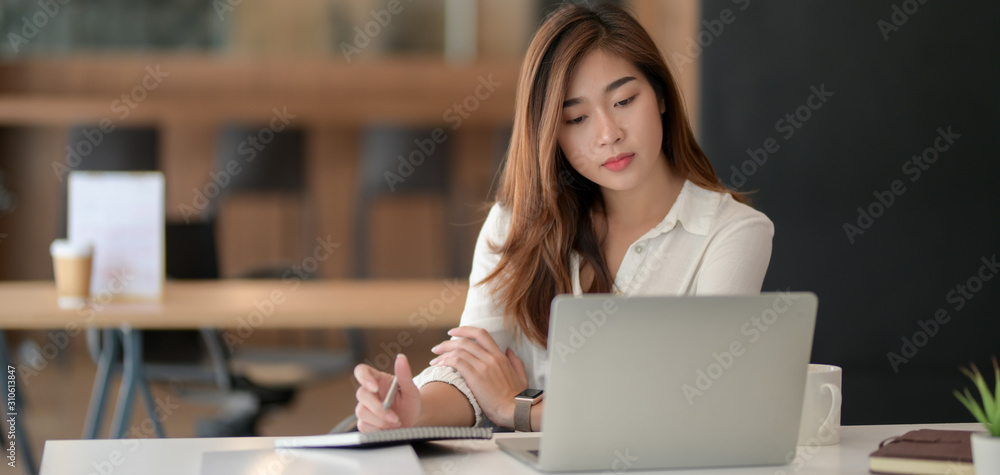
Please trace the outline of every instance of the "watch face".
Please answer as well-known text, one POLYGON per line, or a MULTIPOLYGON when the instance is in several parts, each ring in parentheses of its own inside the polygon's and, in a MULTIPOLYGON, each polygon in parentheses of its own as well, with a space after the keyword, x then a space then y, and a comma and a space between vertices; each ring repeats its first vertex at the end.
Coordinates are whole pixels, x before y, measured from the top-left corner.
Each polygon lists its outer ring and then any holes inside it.
POLYGON ((540 396, 543 392, 543 390, 536 389, 532 389, 528 388, 520 393, 515 397, 527 399, 534 399, 540 396))

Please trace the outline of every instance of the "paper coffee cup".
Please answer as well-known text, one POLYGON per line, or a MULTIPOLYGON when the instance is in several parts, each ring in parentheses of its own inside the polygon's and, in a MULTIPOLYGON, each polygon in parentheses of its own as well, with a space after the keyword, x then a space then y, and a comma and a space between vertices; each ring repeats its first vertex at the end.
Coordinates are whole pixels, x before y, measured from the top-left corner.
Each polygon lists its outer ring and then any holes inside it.
POLYGON ((842 399, 842 369, 837 366, 817 364, 810 364, 808 370, 797 445, 806 446, 820 446, 838 444, 840 439, 840 422, 842 399))
POLYGON ((93 253, 93 246, 88 243, 73 242, 57 238, 50 246, 50 252, 52 256, 57 292, 57 300, 59 308, 72 309, 86 303, 89 297, 91 280, 93 253))

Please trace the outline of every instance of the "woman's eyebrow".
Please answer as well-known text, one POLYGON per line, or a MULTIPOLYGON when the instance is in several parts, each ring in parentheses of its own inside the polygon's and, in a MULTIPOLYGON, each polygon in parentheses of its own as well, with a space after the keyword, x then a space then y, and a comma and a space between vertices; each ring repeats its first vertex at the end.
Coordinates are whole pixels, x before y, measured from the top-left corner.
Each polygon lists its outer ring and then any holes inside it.
POLYGON ((626 76, 614 81, 608 85, 605 89, 605 95, 612 92, 620 87, 625 84, 636 79, 635 77, 630 76, 626 76))
MULTIPOLYGON (((635 77, 631 76, 627 76, 618 79, 610 83, 605 89, 604 94, 608 94, 619 88, 625 84, 636 79, 635 77)), ((581 97, 567 99, 563 103, 563 108, 571 107, 580 103, 583 101, 581 97)))

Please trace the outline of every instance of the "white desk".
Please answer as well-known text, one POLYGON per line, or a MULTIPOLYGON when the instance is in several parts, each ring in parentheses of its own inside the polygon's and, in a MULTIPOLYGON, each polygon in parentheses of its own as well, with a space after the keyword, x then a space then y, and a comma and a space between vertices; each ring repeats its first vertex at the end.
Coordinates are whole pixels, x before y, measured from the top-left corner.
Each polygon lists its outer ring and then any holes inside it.
MULTIPOLYGON (((210 451, 264 449, 273 447, 273 438, 256 438, 79 440, 60 440, 46 441, 40 475, 64 475, 100 473, 158 475, 174 475, 199 474, 202 454, 210 451)), ((965 430, 981 430, 978 424, 960 424, 887 425, 883 426, 850 426, 842 428, 841 444, 827 447, 798 447, 796 461, 789 465, 743 468, 664 471, 670 475, 705 474, 761 475, 868 474, 868 457, 882 439, 920 428, 931 428, 965 430)), ((465 440, 431 443, 418 449, 423 468, 430 475, 474 474, 478 475, 532 473, 538 473, 499 450, 493 440, 465 440)), ((499 433, 494 438, 521 436, 513 433, 499 433)))

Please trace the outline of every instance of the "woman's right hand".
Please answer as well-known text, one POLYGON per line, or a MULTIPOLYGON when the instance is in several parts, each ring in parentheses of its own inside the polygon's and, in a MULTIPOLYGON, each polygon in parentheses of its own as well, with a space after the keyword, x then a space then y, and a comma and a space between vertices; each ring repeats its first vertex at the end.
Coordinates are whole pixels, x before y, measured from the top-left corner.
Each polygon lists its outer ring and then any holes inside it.
POLYGON ((355 367, 354 375, 359 384, 356 394, 357 402, 355 412, 358 430, 364 432, 413 426, 420 414, 421 404, 420 392, 413 382, 411 369, 406 356, 400 353, 396 357, 394 368, 399 387, 392 406, 387 410, 383 410, 382 404, 394 376, 377 370, 366 364, 360 364, 355 367))

